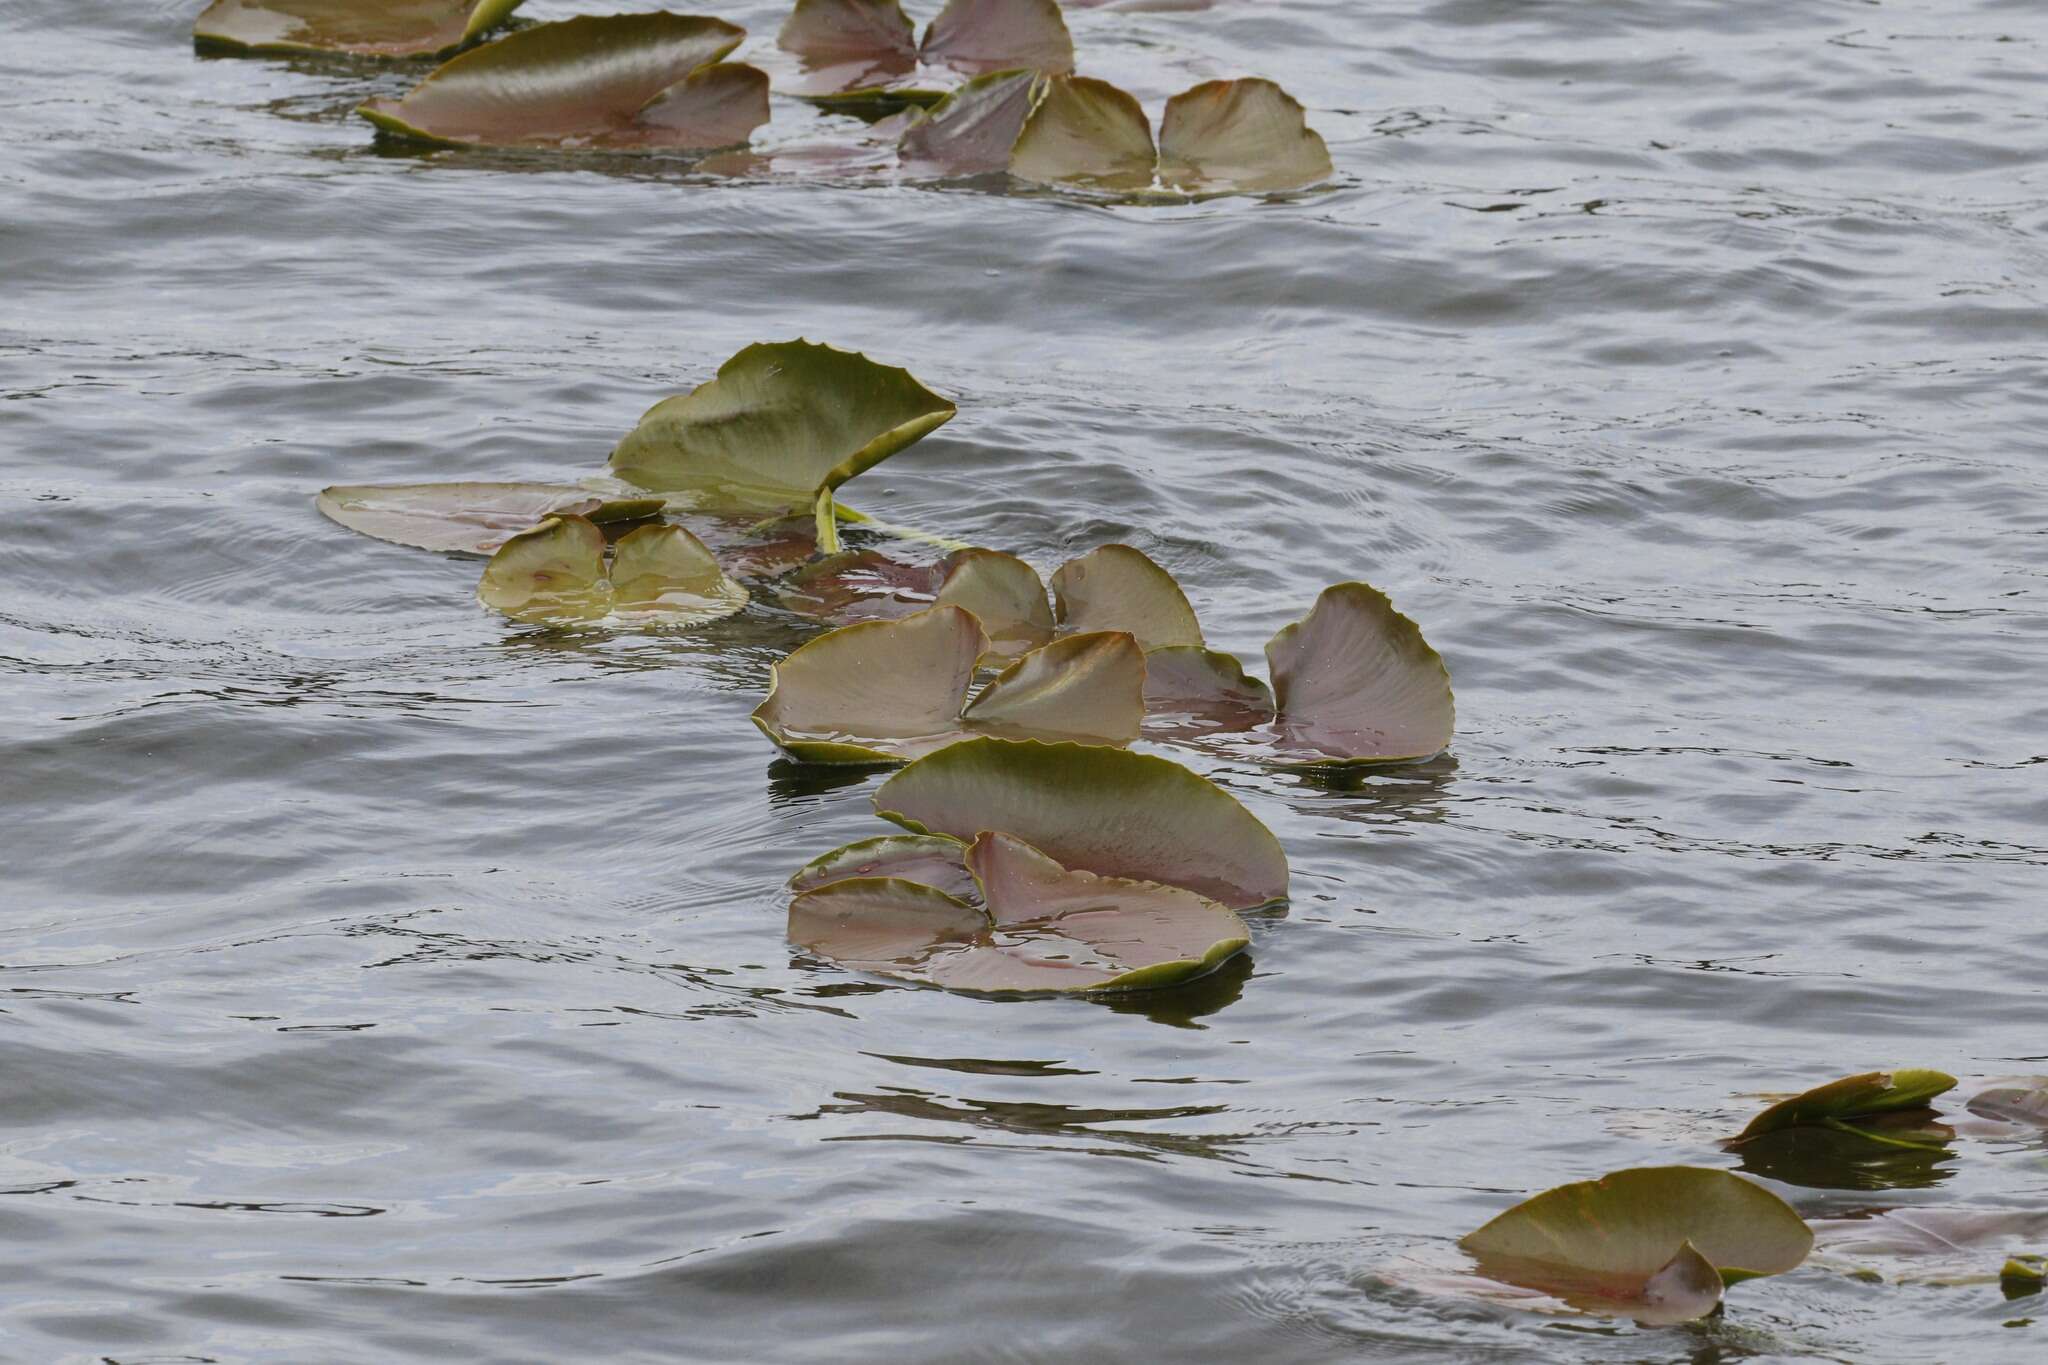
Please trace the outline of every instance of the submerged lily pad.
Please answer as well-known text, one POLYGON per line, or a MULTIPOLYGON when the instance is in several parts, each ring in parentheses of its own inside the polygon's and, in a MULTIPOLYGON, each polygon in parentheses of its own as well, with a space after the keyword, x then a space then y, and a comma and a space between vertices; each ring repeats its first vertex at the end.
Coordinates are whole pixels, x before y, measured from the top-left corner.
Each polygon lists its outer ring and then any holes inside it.
POLYGON ((1287 858, 1270 830, 1222 788, 1169 760, 1106 747, 983 738, 950 745, 912 763, 881 786, 874 798, 878 814, 913 831, 970 838, 987 829, 1022 838, 1069 868, 1186 887, 1238 910, 1284 901, 1288 887, 1287 858))
POLYGON ((1485 1276, 1559 1298, 1583 1310, 1653 1322, 1674 1322, 1704 1316, 1720 1301, 1721 1284, 1787 1271, 1802 1263, 1813 1245, 1813 1235, 1791 1207, 1762 1187, 1722 1171, 1687 1167, 1658 1167, 1622 1171, 1553 1189, 1514 1206, 1459 1242, 1485 1276))
POLYGON ((673 494, 681 505, 769 514, 807 511, 842 483, 919 440, 955 415, 955 405, 926 389, 905 370, 877 364, 860 354, 800 340, 748 346, 722 365, 716 377, 691 392, 656 403, 614 450, 610 463, 616 475, 638 486, 673 494))
POLYGON ((791 877, 788 884, 793 893, 800 894, 836 883, 857 879, 896 878, 933 888, 964 901, 979 900, 979 888, 963 863, 968 844, 946 836, 920 835, 894 835, 869 838, 845 845, 811 861, 791 877))
POLYGON ((1766 1134, 1803 1125, 1848 1123, 1865 1117, 1928 1109, 1928 1102, 1956 1085, 1955 1077, 1934 1070, 1904 1070, 1896 1072, 1869 1072, 1842 1078, 1772 1104, 1753 1119, 1733 1141, 1740 1144, 1766 1134))
POLYGON ((769 117, 767 76, 751 67, 719 62, 744 39, 745 30, 714 18, 662 13, 578 17, 525 29, 445 62, 403 99, 370 101, 358 111, 385 133, 447 145, 575 149, 697 151, 737 145, 769 117))
POLYGON ((817 763, 889 763, 914 758, 971 735, 991 734, 1120 745, 1136 738, 1142 721, 1143 655, 1127 634, 1099 633, 1062 639, 1017 659, 969 702, 966 697, 989 640, 972 612, 943 604, 898 621, 868 622, 832 631, 804 645, 774 667, 769 695, 752 715, 761 731, 796 759, 817 763))
POLYGON ((504 23, 524 0, 213 0, 194 22, 194 38, 200 45, 261 53, 328 53, 385 57, 436 55, 453 49, 504 23))
POLYGON ((653 496, 620 497, 603 495, 575 485, 504 482, 460 482, 435 484, 332 486, 321 491, 315 504, 323 514, 343 526, 380 540, 441 552, 489 555, 514 534, 532 527, 551 515, 578 516, 599 524, 637 520, 661 514, 665 499, 653 496))
MULTIPOLYGON (((1256 78, 1206 82, 1171 98, 1166 107, 1156 148, 1144 109, 1130 94, 1100 80, 1055 75, 1031 89, 1031 104, 1011 149, 1007 168, 1020 179, 1121 193, 1157 191, 1182 195, 1277 192, 1328 180, 1334 169, 1323 139, 1307 126, 1302 106, 1272 81, 1256 78)), ((986 111, 991 126, 1007 120, 1010 106, 1005 102, 986 111)), ((960 143, 978 150, 994 130, 960 143)), ((943 128, 925 133, 925 141, 948 141, 943 128)), ((965 105, 952 116, 965 120, 980 111, 965 105)))
POLYGON ((1056 73, 1074 69, 1073 45, 1056 0, 949 0, 920 41, 897 0, 799 0, 778 34, 777 46, 798 58, 802 71, 786 93, 825 102, 863 102, 885 97, 925 104, 939 97, 939 88, 960 79, 1018 67, 1056 73))
POLYGON ((747 591, 725 575, 713 553, 694 535, 675 525, 646 526, 619 539, 610 566, 606 566, 604 534, 581 516, 556 516, 507 540, 487 565, 477 592, 480 602, 518 620, 541 624, 609 624, 682 627, 701 625, 738 613, 748 602, 747 591))
POLYGON ((1141 990, 1173 986, 1210 972, 1246 947, 1250 935, 1238 914, 1180 886, 1108 877, 1067 868, 1030 844, 1003 833, 982 832, 963 858, 980 892, 981 908, 929 885, 895 876, 837 880, 797 895, 790 905, 789 938, 800 947, 856 970, 960 990, 989 993, 1068 993, 1141 990))
POLYGON ((2028 1125, 2048 1130, 2048 1078, 2034 1077, 2015 1083, 1998 1085, 1979 1092, 1967 1101, 1966 1107, 1972 1114, 2009 1123, 2028 1125))
POLYGON ((1993 1269, 2003 1257, 2026 1252, 2048 1240, 2048 1211, 1951 1207, 1916 1207, 1882 1210, 1860 1216, 1813 1221, 1817 1252, 1839 1269, 1896 1283, 1941 1284, 1984 1284, 1998 1279, 1993 1269))

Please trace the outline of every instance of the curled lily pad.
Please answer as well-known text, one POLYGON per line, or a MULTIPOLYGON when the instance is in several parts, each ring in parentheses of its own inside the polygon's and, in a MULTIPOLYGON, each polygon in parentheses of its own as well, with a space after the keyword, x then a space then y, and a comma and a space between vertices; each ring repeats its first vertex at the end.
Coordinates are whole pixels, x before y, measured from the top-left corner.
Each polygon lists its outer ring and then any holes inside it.
POLYGON ((1047 601, 1046 586, 1034 568, 1015 555, 976 547, 954 552, 945 563, 945 573, 934 599, 939 603, 959 606, 975 614, 989 638, 993 654, 1014 659, 1051 641, 1055 624, 1047 601))
POLYGON ((1841 1121, 1794 1125, 1732 1144, 1743 1171, 1760 1177, 1814 1189, 1872 1190, 1932 1188, 1949 1178, 1955 1128, 1933 1121, 1926 1110, 1859 1116, 1852 1125, 1841 1121))
POLYGON ((961 990, 991 993, 1069 993, 1140 990, 1173 986, 1212 971, 1247 946, 1249 933, 1240 917, 1225 907, 1183 888, 1068 869, 1032 846, 1007 834, 983 832, 966 852, 965 863, 981 891, 981 909, 920 881, 886 877, 839 880, 795 896, 790 907, 789 936, 799 947, 862 971, 961 990))
POLYGON ((890 835, 856 841, 810 861, 788 880, 791 892, 799 894, 836 883, 856 879, 893 878, 928 886, 964 901, 979 900, 979 888, 963 863, 968 844, 945 836, 923 835, 890 835))
POLYGON ((2009 1123, 2048 1129, 2048 1078, 2034 1077, 2016 1083, 1993 1086, 1971 1097, 1965 1106, 1972 1114, 2009 1123))
POLYGON ((1765 1188, 1722 1171, 1687 1167, 1658 1167, 1622 1171, 1553 1189, 1514 1206, 1459 1242, 1485 1276, 1556 1297, 1581 1309, 1653 1322, 1682 1321, 1709 1313, 1720 1300, 1720 1283, 1788 1271, 1801 1263, 1811 1249, 1814 1237, 1797 1213, 1765 1188), (1701 1266, 1716 1272, 1711 1285, 1701 1266))
POLYGON ((1279 761, 1312 766, 1384 763, 1428 758, 1446 748, 1453 733, 1455 711, 1448 670, 1412 620, 1394 609, 1386 595, 1364 583, 1350 582, 1325 589, 1306 618, 1281 630, 1266 647, 1277 712, 1272 746, 1279 761))
POLYGON ((1904 1070, 1896 1072, 1869 1072, 1842 1078, 1774 1103, 1754 1118, 1734 1140, 1738 1144, 1767 1134, 1803 1125, 1853 1123, 1856 1119, 1927 1109, 1929 1101, 1955 1086, 1956 1078, 1934 1070, 1904 1070))
POLYGON ((982 75, 953 91, 905 128, 898 142, 899 157, 906 163, 947 175, 975 175, 1006 171, 1022 127, 1044 88, 1039 73, 1026 69, 1013 69, 982 75))
POLYGON ((530 528, 550 516, 577 516, 599 524, 633 521, 660 515, 666 500, 653 496, 618 497, 571 485, 505 482, 461 482, 451 483, 367 486, 332 486, 321 491, 315 504, 323 514, 345 527, 380 540, 442 552, 489 555, 514 534, 530 528))
POLYGON ((1140 551, 1128 545, 1110 543, 1064 564, 1051 578, 1055 621, 1063 631, 1121 630, 1132 634, 1147 652, 1167 646, 1203 645, 1200 623, 1181 588, 1171 575, 1140 551))
POLYGON ((1020 657, 969 702, 966 698, 978 663, 990 644, 974 614, 947 604, 895 621, 863 623, 832 631, 802 646, 774 668, 769 697, 754 711, 753 720, 772 741, 799 760, 821 763, 890 763, 913 758, 966 737, 981 734, 1073 740, 1118 746, 1136 738, 1142 719, 1143 656, 1128 635, 1108 633, 1069 637, 1020 657))
POLYGON ((1217 193, 1267 193, 1304 187, 1329 178, 1334 171, 1325 143, 1306 123, 1301 105, 1273 82, 1256 78, 1207 82, 1173 97, 1167 104, 1156 148, 1149 121, 1135 98, 1104 81, 1052 75, 1038 92, 1012 148, 1008 169, 1021 179, 1125 193, 1161 190, 1182 195, 1217 193))
POLYGON ((213 0, 194 22, 194 38, 200 45, 252 52, 312 52, 384 57, 436 55, 466 44, 505 22, 523 0, 299 0, 213 0))
POLYGON ((1991 1269, 2003 1257, 2026 1252, 2048 1238, 2048 1213, 2040 1210, 1993 1209, 1960 1207, 1914 1207, 1875 1211, 1858 1216, 1817 1220, 1812 1224, 1818 1254, 1839 1269, 1896 1283, 1951 1284, 1987 1283, 1998 1278, 1991 1269))
POLYGON ((661 13, 578 17, 525 29, 445 62, 403 99, 371 101, 358 111, 385 133, 452 146, 691 151, 743 144, 753 128, 768 120, 767 77, 750 67, 719 62, 743 40, 746 31, 719 19, 661 13))
POLYGON ((724 574, 715 556, 692 533, 673 525, 646 526, 619 539, 610 566, 605 565, 605 536, 592 522, 576 516, 556 516, 507 540, 491 558, 478 589, 479 601, 516 619, 541 624, 597 623, 658 626, 696 626, 736 614, 748 603, 748 593, 724 574))
POLYGON ((871 620, 895 620, 934 605, 955 605, 974 613, 988 636, 991 655, 1013 659, 1052 640, 1053 622, 1043 581, 1028 563, 1007 553, 975 547, 958 550, 937 564, 910 563, 873 549, 849 552, 817 562, 792 575, 783 586, 782 602, 796 612, 842 625, 871 620))
POLYGON ((1071 868, 1186 887, 1238 910, 1279 902, 1287 896, 1288 870, 1285 855, 1271 831, 1225 790, 1169 760, 1101 746, 981 738, 951 745, 915 761, 880 787, 874 798, 878 814, 913 831, 971 838, 983 830, 999 830, 1024 840, 1071 868))
POLYGON ((828 102, 891 98, 926 103, 939 98, 939 88, 960 79, 1012 68, 1065 72, 1074 69, 1073 45, 1056 0, 950 0, 918 42, 912 24, 896 0, 800 0, 778 34, 777 46, 795 56, 803 70, 787 90, 792 95, 828 102))
POLYGON ((656 403, 615 449, 610 460, 614 474, 640 487, 671 493, 680 505, 768 514, 811 510, 842 483, 920 439, 956 414, 954 404, 929 391, 905 370, 877 364, 860 354, 800 340, 748 346, 722 365, 716 377, 691 392, 656 403))
POLYGON ((1163 735, 1193 738, 1216 732, 1244 732, 1269 724, 1276 714, 1272 692, 1262 681, 1248 675, 1235 656, 1198 645, 1163 646, 1148 652, 1145 694, 1148 727, 1163 735))

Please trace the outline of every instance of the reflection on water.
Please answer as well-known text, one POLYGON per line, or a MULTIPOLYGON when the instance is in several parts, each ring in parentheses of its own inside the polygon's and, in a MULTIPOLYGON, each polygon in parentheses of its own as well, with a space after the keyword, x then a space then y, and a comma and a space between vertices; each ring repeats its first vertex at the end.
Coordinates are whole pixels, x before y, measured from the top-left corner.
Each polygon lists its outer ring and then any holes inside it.
POLYGON ((1733 1148, 1742 1170, 1764 1178, 1811 1189, 1853 1190, 1922 1189, 1935 1187, 1954 1174, 1951 1163, 1958 1158, 1950 1147, 1957 1130, 1935 1121, 1930 1110, 1917 1113, 1875 1116, 1846 1124, 1812 1124, 1785 1129, 1745 1141, 1733 1148))

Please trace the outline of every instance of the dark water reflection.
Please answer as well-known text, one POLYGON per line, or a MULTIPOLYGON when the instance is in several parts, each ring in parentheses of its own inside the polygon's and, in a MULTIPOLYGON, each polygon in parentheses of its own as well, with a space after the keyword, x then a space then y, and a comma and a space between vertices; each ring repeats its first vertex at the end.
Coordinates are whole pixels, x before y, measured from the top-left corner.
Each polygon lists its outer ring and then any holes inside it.
MULTIPOLYGON (((1548 1323, 1400 1288, 1382 1268, 1448 1242, 1525 1192, 1628 1164, 1746 1162, 1720 1148, 1763 1092, 1884 1065, 1998 1076, 2041 1071, 2048 548, 2046 21, 2021 0, 1226 2, 1197 13, 1072 12, 1087 66, 1158 104, 1195 80, 1252 71, 1282 78, 1331 142, 1339 183, 1303 199, 1132 206, 892 180, 844 122, 781 106, 749 169, 391 151, 346 111, 411 75, 318 63, 195 59, 186 37, 199 0, 0 0, 0 512, 0 870, 0 1356, 65 1359, 1352 1360, 2033 1359, 2037 1332, 1995 1287, 1869 1286, 1818 1266, 1734 1290, 1726 1317, 1682 1330, 1548 1323), (1297 892, 1228 975, 1147 1000, 1002 1002, 862 981, 789 952, 779 886, 809 856, 875 832, 870 773, 806 774, 775 758, 747 720, 770 664, 810 629, 764 606, 702 634, 659 639, 509 628, 474 606, 477 566, 347 535, 311 509, 326 483, 592 474, 637 414, 748 342, 806 334, 902 363, 962 404, 958 420, 846 491, 863 512, 1057 563, 1107 538, 1136 542, 1186 582, 1213 642, 1250 660, 1333 579, 1367 577, 1424 625, 1457 677, 1461 736, 1447 760, 1336 778, 1193 756, 1277 829, 1297 892)), ((2036 1136, 1952 1114, 1940 1151, 1756 1168, 1813 1217, 1873 1203, 2048 1208, 2036 1136)), ((767 35, 783 7, 745 0, 721 11, 767 35)), ((530 0, 537 19, 609 7, 530 0)))

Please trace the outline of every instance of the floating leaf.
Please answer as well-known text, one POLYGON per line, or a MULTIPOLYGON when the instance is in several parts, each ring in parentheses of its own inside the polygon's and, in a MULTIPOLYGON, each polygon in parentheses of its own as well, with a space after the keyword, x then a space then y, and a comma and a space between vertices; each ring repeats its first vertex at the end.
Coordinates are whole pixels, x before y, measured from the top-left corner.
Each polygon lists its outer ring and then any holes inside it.
POLYGON ((675 494, 684 505, 774 513, 810 511, 824 493, 922 438, 954 415, 956 406, 925 389, 903 369, 879 365, 860 354, 800 340, 748 346, 725 363, 714 378, 691 392, 656 403, 615 449, 610 461, 616 475, 638 486, 675 494))
POLYGON ((772 741, 800 760, 821 763, 882 763, 904 761, 977 733, 1079 740, 1092 744, 1121 745, 1136 737, 1142 718, 1143 656, 1128 635, 1103 633, 1066 638, 1021 657, 995 678, 971 703, 966 699, 978 662, 990 644, 973 613, 948 604, 896 621, 862 623, 824 634, 795 651, 774 668, 769 695, 752 719, 772 741))
POLYGON ((404 99, 367 102, 359 111, 383 132, 446 145, 466 146, 688 151, 735 145, 768 118, 767 77, 750 67, 717 63, 744 39, 744 30, 714 18, 654 13, 575 17, 522 30, 442 64, 404 99))
POLYGON ((778 34, 777 46, 798 58, 803 71, 787 93, 827 102, 868 101, 883 97, 927 103, 940 97, 935 85, 1013 68, 1061 72, 1073 70, 1073 45, 1056 0, 949 0, 919 43, 897 0, 799 0, 778 34))
POLYGON ((1364 583, 1350 582, 1325 589, 1306 618, 1281 630, 1266 647, 1277 707, 1275 751, 1280 761, 1315 766, 1382 763, 1422 759, 1440 752, 1451 741, 1455 711, 1447 668, 1412 620, 1394 609, 1386 595, 1364 583))
POLYGON ((1001 831, 1027 841, 1070 868, 1184 886, 1239 910, 1261 906, 1287 897, 1287 859, 1271 832, 1227 792, 1189 770, 1164 759, 1113 748, 983 738, 955 744, 921 758, 883 784, 874 797, 880 815, 915 832, 971 838, 983 830, 1001 831))
POLYGON ((1944 1284, 1985 1283, 1995 1278, 1989 1268, 2001 1257, 2024 1251, 2048 1238, 2048 1212, 2037 1210, 1986 1209, 1951 1207, 1917 1207, 1883 1210, 1852 1217, 1815 1220, 1812 1226, 1817 1251, 1840 1268, 1898 1283, 1944 1284))
POLYGON ((974 613, 990 638, 990 652, 1011 659, 1049 642, 1054 630, 1043 581, 1029 564, 1004 552, 969 547, 936 564, 911 563, 873 549, 846 552, 810 565, 790 577, 782 587, 782 601, 793 611, 837 624, 902 618, 935 605, 955 605, 974 613))
POLYGON ((858 879, 893 878, 931 887, 963 901, 979 900, 979 888, 963 862, 968 844, 945 836, 919 835, 890 835, 856 841, 812 860, 790 878, 788 885, 797 895, 839 882, 858 879))
POLYGON ((1596 1180, 1565 1185, 1522 1202, 1462 1239, 1459 1245, 1478 1262, 1481 1273, 1504 1282, 1552 1295, 1583 1309, 1655 1322, 1681 1321, 1706 1314, 1720 1300, 1718 1291, 1709 1294, 1702 1263, 1726 1283, 1791 1270, 1806 1258, 1814 1237, 1791 1207, 1760 1186, 1721 1171, 1686 1167, 1657 1167, 1616 1172, 1596 1180))
POLYGON ((2000 1282, 2008 1299, 2042 1292, 2044 1286, 2048 1286, 2048 1258, 2040 1255, 2024 1254, 2007 1259, 2000 1271, 2000 1282))
POLYGON ((2009 1123, 2028 1125, 2048 1129, 2048 1078, 2034 1077, 2016 1084, 1996 1086, 1980 1092, 1968 1100, 1966 1107, 1972 1114, 2009 1123))
POLYGON ((977 837, 964 859, 980 890, 985 910, 917 881, 885 877, 836 881, 798 895, 790 906, 789 937, 797 946, 860 971, 969 991, 993 993, 1069 993, 1163 988, 1206 974, 1245 948, 1249 935, 1243 921, 1226 907, 1179 887, 1071 871, 1020 839, 986 831, 977 837))
POLYGON ((661 514, 665 499, 651 496, 609 497, 569 484, 459 482, 453 483, 368 486, 332 486, 321 491, 315 504, 322 513, 347 528, 381 540, 435 551, 489 555, 510 537, 553 515, 578 516, 599 524, 637 520, 661 514))
POLYGON ((1955 1086, 1955 1077, 1933 1070, 1904 1070, 1897 1072, 1869 1072, 1842 1078, 1774 1103, 1756 1116, 1734 1141, 1740 1143, 1765 1134, 1802 1125, 1847 1122, 1863 1117, 1926 1109, 1930 1100, 1955 1086))
POLYGON ((1169 99, 1159 132, 1159 175, 1164 184, 1190 192, 1224 190, 1252 193, 1286 190, 1328 179, 1334 172, 1324 139, 1307 127, 1302 105, 1270 80, 1249 78, 1206 82, 1169 99))
POLYGON ((249 52, 315 52, 387 57, 433 55, 451 50, 504 23, 523 0, 302 0, 214 0, 194 23, 194 38, 200 45, 249 52))
POLYGON ((1845 1123, 1805 1124, 1767 1133, 1733 1144, 1743 1171, 1764 1178, 1815 1189, 1871 1190, 1932 1188, 1948 1178, 1954 1128, 1928 1120, 1927 1110, 1859 1117, 1853 1127, 1845 1123))
POLYGON ((596 623, 661 626, 696 626, 732 615, 743 609, 749 599, 745 590, 725 576, 713 554, 691 533, 673 524, 642 527, 619 539, 611 569, 606 570, 604 533, 585 518, 558 515, 507 540, 491 558, 478 589, 479 601, 516 619, 541 624, 596 623))
POLYGON ((1055 620, 1064 631, 1122 630, 1132 634, 1147 652, 1167 646, 1203 644, 1200 624, 1182 589, 1169 573, 1141 552, 1127 545, 1110 543, 1064 564, 1051 578, 1055 620))
POLYGON ((976 616, 990 640, 993 654, 1013 659, 1050 642, 1055 628, 1045 585, 1035 569, 1017 556, 994 550, 971 548, 954 552, 944 563, 944 576, 935 595, 936 602, 962 607, 976 616))
POLYGON ((1005 171, 1010 166, 1011 152, 1034 105, 1042 77, 1032 70, 1005 70, 978 77, 954 91, 906 127, 897 146, 903 161, 947 175, 978 175, 1005 171))
POLYGON ((1275 714, 1272 692, 1264 683, 1248 675, 1234 656, 1197 645, 1164 646, 1148 653, 1145 692, 1147 727, 1167 735, 1194 739, 1214 732, 1244 732, 1271 723, 1275 714))
POLYGON ((1112 192, 1148 189, 1155 180, 1157 157, 1148 120, 1135 98, 1107 82, 1085 77, 1054 77, 1030 113, 1012 149, 1008 169, 1019 178, 1042 183, 1071 183, 1112 192))

